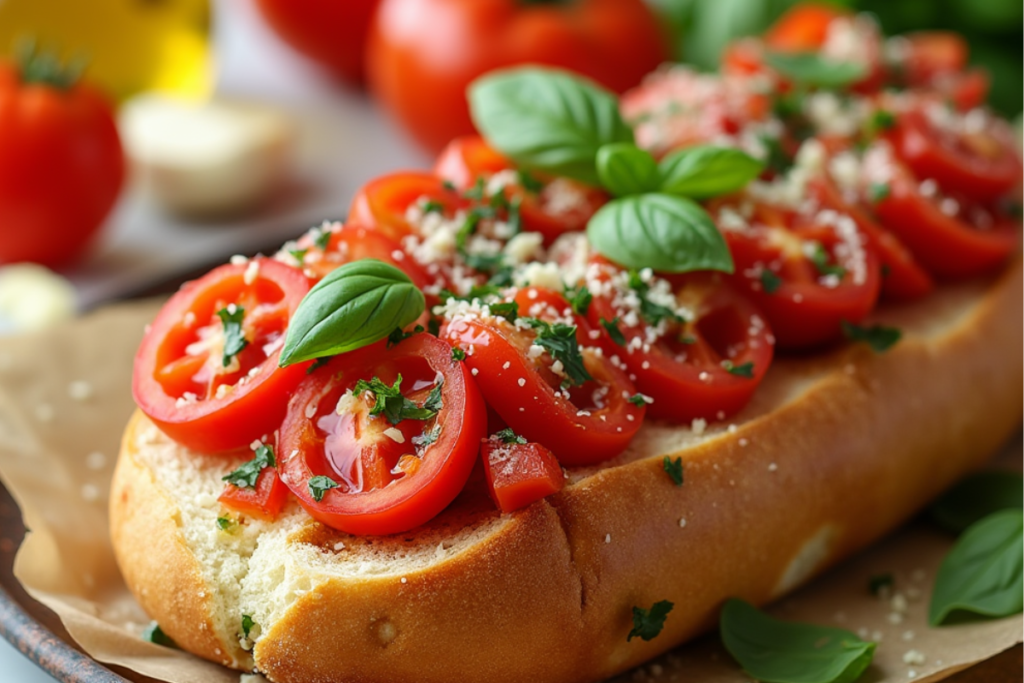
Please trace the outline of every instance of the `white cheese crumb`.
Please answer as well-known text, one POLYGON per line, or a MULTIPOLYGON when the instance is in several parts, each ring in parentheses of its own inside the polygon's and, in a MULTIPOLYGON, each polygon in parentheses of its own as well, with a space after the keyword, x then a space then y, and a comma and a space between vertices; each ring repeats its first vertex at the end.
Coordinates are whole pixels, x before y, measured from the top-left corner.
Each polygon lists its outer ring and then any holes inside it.
POLYGON ((769 471, 773 472, 777 471, 778 467, 776 463, 773 462, 769 464, 768 469, 769 471))
POLYGON ((895 625, 902 623, 903 619, 903 615, 898 612, 890 612, 887 616, 888 623, 895 625))
POLYGON ((891 607, 893 611, 900 613, 906 613, 909 606, 906 598, 902 593, 896 592, 891 599, 891 607))
POLYGON ((235 254, 230 259, 230 263, 233 265, 243 265, 247 263, 249 259, 245 256, 235 254))
POLYGON ((926 659, 924 654, 919 651, 913 649, 905 652, 902 659, 904 663, 912 665, 921 665, 925 663, 926 659))
POLYGON ((519 378, 517 381, 518 386, 523 387, 525 386, 526 382, 525 378, 519 378))
POLYGON ((258 277, 260 264, 259 261, 254 260, 249 262, 248 266, 247 266, 243 276, 243 280, 246 285, 252 285, 258 277))
POLYGON ((914 630, 906 630, 902 635, 903 640, 908 642, 913 640, 915 636, 914 630))
POLYGON ((407 582, 407 578, 405 577, 401 577, 400 581, 402 584, 406 584, 407 582))
POLYGON ((687 524, 687 520, 684 518, 680 518, 679 523, 680 528, 684 528, 687 524))
POLYGON ((86 468, 93 470, 102 470, 106 463, 106 457, 102 452, 95 451, 88 454, 85 459, 86 468))
POLYGON ((701 418, 695 418, 691 424, 691 430, 693 434, 698 436, 703 434, 705 430, 707 425, 707 421, 701 418))
POLYGON ((606 544, 610 544, 611 542, 611 534, 609 533, 608 535, 607 533, 604 540, 606 544))
MULTIPOLYGON (((479 371, 478 370, 477 368, 473 368, 471 369, 471 373, 473 376, 477 376, 479 371)), ((523 409, 521 408, 520 410, 522 411, 523 409)))
POLYGON ((405 439, 404 434, 398 429, 394 427, 391 427, 384 430, 383 433, 388 437, 397 443, 404 443, 405 439))
POLYGON ((52 406, 47 403, 40 403, 35 408, 35 416, 38 421, 43 422, 49 422, 53 420, 55 416, 55 412, 52 406))
POLYGON ((339 541, 335 543, 333 547, 335 551, 339 551, 345 548, 345 546, 344 542, 340 541, 339 541))
POLYGON ((83 499, 88 502, 93 502, 99 499, 101 493, 96 485, 87 483, 82 486, 80 492, 83 499))
POLYGON ((70 382, 68 389, 68 396, 74 400, 81 401, 89 400, 94 394, 93 387, 87 381, 81 380, 70 382))

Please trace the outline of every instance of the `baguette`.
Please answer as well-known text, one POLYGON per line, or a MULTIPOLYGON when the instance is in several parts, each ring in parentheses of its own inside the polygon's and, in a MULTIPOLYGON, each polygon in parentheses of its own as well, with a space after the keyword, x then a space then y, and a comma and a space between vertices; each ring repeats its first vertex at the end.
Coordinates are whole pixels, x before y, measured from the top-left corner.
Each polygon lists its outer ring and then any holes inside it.
POLYGON ((996 277, 949 286, 911 307, 882 307, 874 318, 902 329, 904 338, 888 352, 876 355, 863 345, 847 345, 824 354, 776 359, 751 403, 728 424, 679 426, 647 422, 624 454, 599 466, 569 470, 565 490, 515 513, 501 515, 473 482, 446 511, 419 529, 389 537, 353 537, 320 525, 294 504, 274 523, 252 520, 223 532, 216 526, 223 475, 239 464, 233 458, 201 456, 177 445, 137 412, 126 429, 110 498, 112 541, 123 575, 142 606, 183 649, 238 670, 258 670, 277 683, 335 681, 594 681, 619 673, 712 627, 722 601, 734 595, 760 605, 782 595, 885 534, 994 452, 1022 421, 1022 266, 1019 258, 996 277), (647 607, 661 599, 676 604, 659 637, 627 641, 633 605, 647 607), (663 456, 682 457, 686 480, 676 488, 662 469, 663 456), (240 635, 243 614, 257 623, 246 639, 240 635))

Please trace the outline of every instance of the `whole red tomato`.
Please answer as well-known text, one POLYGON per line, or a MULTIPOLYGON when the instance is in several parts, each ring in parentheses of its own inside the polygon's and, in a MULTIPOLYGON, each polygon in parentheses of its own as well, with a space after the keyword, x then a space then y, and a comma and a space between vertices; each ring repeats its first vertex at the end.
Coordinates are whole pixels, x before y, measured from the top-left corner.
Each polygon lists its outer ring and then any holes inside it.
POLYGON ((124 158, 110 104, 99 92, 83 82, 77 82, 47 59, 43 64, 30 55, 20 64, 0 61, 0 263, 31 261, 54 267, 65 266, 80 256, 116 200, 124 179, 124 158))
POLYGON ((257 4, 267 21, 284 40, 299 52, 325 66, 337 76, 357 84, 364 81, 364 55, 367 35, 378 0, 257 0, 257 4))
POLYGON ((453 138, 474 132, 464 92, 470 82, 489 70, 525 62, 563 67, 581 73, 620 93, 639 83, 642 77, 668 58, 658 24, 642 0, 383 0, 372 28, 367 51, 367 79, 372 92, 427 149, 438 151, 453 138))

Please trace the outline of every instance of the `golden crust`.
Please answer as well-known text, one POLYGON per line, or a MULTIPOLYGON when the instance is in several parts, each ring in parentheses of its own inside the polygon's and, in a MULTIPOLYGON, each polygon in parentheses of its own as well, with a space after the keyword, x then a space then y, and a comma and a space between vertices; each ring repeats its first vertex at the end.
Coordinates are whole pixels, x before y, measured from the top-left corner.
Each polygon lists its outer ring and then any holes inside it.
MULTIPOLYGON (((1019 261, 985 290, 932 303, 932 309, 952 306, 935 329, 923 308, 881 314, 909 324, 907 337, 884 355, 855 346, 807 360, 781 359, 770 373, 799 379, 773 395, 770 388, 737 421, 737 427, 677 451, 685 466, 684 486, 676 487, 663 471, 662 457, 625 457, 607 467, 573 474, 573 482, 560 494, 516 514, 469 550, 405 577, 389 576, 328 580, 294 602, 283 618, 264 632, 255 649, 256 664, 272 681, 585 681, 605 678, 647 659, 713 625, 722 600, 733 595, 763 604, 890 531, 959 477, 982 463, 1020 423, 1022 412, 1022 269, 1019 261), (648 607, 662 598, 676 603, 661 635, 650 642, 627 640, 633 605, 648 607)), ((219 644, 211 639, 205 601, 194 598, 202 588, 196 566, 172 521, 177 513, 133 456, 128 439, 117 472, 111 506, 114 543, 125 577, 146 609, 185 647, 207 658, 219 644)))

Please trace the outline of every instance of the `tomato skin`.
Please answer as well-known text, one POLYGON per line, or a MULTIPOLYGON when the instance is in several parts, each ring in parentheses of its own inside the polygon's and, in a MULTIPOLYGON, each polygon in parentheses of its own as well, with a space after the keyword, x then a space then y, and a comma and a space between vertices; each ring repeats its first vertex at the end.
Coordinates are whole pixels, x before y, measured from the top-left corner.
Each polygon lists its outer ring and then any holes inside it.
MULTIPOLYGON (((617 345, 606 333, 599 340, 607 357, 617 355, 626 366, 639 391, 654 400, 647 405, 647 415, 653 418, 687 422, 698 418, 713 421, 734 414, 747 404, 771 363, 773 355, 774 338, 763 314, 754 304, 739 294, 717 274, 694 273, 673 277, 677 293, 691 287, 694 291, 696 321, 686 324, 685 331, 696 338, 696 343, 686 346, 687 358, 681 362, 676 359, 676 353, 683 350, 665 341, 629 350, 629 343, 635 339, 644 340, 643 328, 620 324, 619 328, 627 343, 625 347, 617 345), (749 378, 731 374, 721 364, 726 346, 739 347, 739 353, 730 359, 737 365, 753 362, 753 376, 749 378)), ((619 315, 608 296, 594 296, 587 317, 593 327, 600 328, 602 320, 611 321, 619 315)), ((597 262, 609 265, 598 257, 597 262)))
POLYGON ((905 35, 906 56, 902 65, 903 74, 908 84, 914 86, 928 86, 939 75, 963 71, 967 65, 969 47, 963 37, 951 31, 919 31, 905 35))
POLYGON ((289 490, 279 477, 275 467, 267 467, 258 475, 255 488, 242 488, 228 482, 218 500, 223 505, 244 515, 267 521, 274 521, 283 509, 288 500, 289 490))
POLYGON ((256 4, 267 21, 280 37, 301 53, 328 68, 335 76, 356 84, 361 84, 365 77, 365 47, 372 19, 380 0, 256 0, 256 4))
POLYGON ((445 187, 441 179, 431 173, 421 172, 398 172, 378 177, 364 185, 357 193, 351 205, 347 221, 351 224, 369 227, 379 231, 396 242, 416 232, 405 216, 410 205, 422 197, 439 201, 449 212, 468 205, 466 200, 452 190, 445 187))
POLYGON ((933 178, 941 188, 963 194, 972 199, 983 202, 995 200, 1020 185, 1022 170, 1021 160, 1016 151, 1016 144, 1008 127, 1000 122, 993 122, 989 129, 972 134, 941 132, 931 123, 921 107, 899 114, 895 128, 890 135, 897 155, 920 178, 933 178))
MULTIPOLYGON (((281 297, 269 304, 258 318, 250 309, 247 321, 269 339, 279 338, 291 316, 310 287, 309 280, 295 269, 270 259, 260 258, 258 274, 251 285, 245 284, 247 264, 220 266, 201 278, 185 284, 164 306, 145 335, 135 358, 132 390, 137 405, 159 428, 174 440, 198 452, 217 453, 245 448, 254 440, 272 432, 280 425, 290 393, 304 376, 308 363, 277 368, 281 345, 267 356, 253 358, 257 373, 220 398, 211 395, 213 383, 206 387, 193 387, 199 399, 179 405, 185 387, 191 386, 194 378, 209 367, 204 356, 189 357, 184 348, 197 340, 198 329, 213 319, 220 302, 230 303, 247 294, 257 299, 281 297)), ((249 344, 239 355, 259 354, 263 344, 258 341, 249 344)), ((248 339, 254 333, 250 328, 245 334, 248 339)), ((212 364, 216 369, 220 359, 213 359, 212 364)))
POLYGON ((783 52, 816 52, 825 41, 831 23, 835 19, 850 15, 833 6, 809 2, 795 5, 774 23, 764 35, 765 45, 771 50, 783 52))
MULTIPOLYGON (((599 189, 565 178, 554 180, 542 174, 531 173, 531 177, 544 185, 539 192, 531 192, 518 184, 506 185, 504 190, 507 200, 519 199, 523 231, 542 233, 546 245, 550 245, 558 237, 567 232, 584 230, 589 220, 609 199, 608 194, 599 189), (570 207, 556 212, 545 206, 544 199, 553 186, 553 181, 559 183, 563 192, 572 192, 579 200, 570 207)), ((478 178, 487 179, 498 173, 517 168, 512 162, 493 149, 480 136, 464 136, 449 143, 439 157, 433 170, 437 176, 450 182, 459 190, 467 190, 474 186, 478 178)))
POLYGON ((367 54, 368 82, 373 93, 423 147, 437 152, 453 138, 474 133, 464 92, 473 79, 496 68, 527 63, 563 67, 583 74, 619 93, 632 86, 668 57, 661 31, 650 9, 640 0, 575 0, 563 3, 528 4, 514 0, 383 0, 372 27, 367 54))
POLYGON ((0 61, 0 226, 0 263, 31 261, 55 268, 68 265, 80 257, 114 205, 123 183, 125 163, 111 105, 105 97, 86 83, 79 83, 63 91, 43 84, 22 84, 18 71, 12 64, 0 61))
MULTIPOLYGON (((451 346, 428 334, 417 334, 390 349, 378 344, 338 356, 305 379, 294 392, 279 437, 281 458, 279 463, 282 479, 311 516, 326 525, 344 532, 363 535, 383 535, 403 532, 429 521, 448 505, 463 488, 477 461, 480 441, 485 435, 487 417, 485 405, 467 367, 451 358, 451 346), (390 385, 396 372, 401 373, 416 363, 424 363, 432 373, 441 372, 443 405, 435 418, 441 430, 437 441, 425 447, 420 465, 415 472, 387 483, 380 479, 369 489, 356 492, 339 488, 327 490, 320 502, 314 499, 307 485, 313 476, 326 475, 336 479, 341 476, 329 461, 325 450, 326 436, 316 427, 306 411, 313 405, 316 419, 324 413, 319 406, 327 399, 327 413, 332 415, 339 396, 359 380, 377 376, 390 385)), ((404 419, 397 427, 402 431, 420 426, 405 424, 417 421, 404 419)))
POLYGON ((506 444, 492 437, 481 442, 481 457, 491 498, 503 513, 512 512, 559 491, 564 487, 565 477, 558 461, 549 449, 538 443, 506 444))
MULTIPOLYGON (((641 425, 645 410, 628 402, 627 398, 635 393, 635 388, 624 371, 592 351, 585 351, 583 355, 585 367, 600 385, 609 387, 604 408, 591 408, 581 411, 575 404, 560 397, 535 362, 526 356, 534 335, 517 330, 505 321, 455 318, 442 327, 441 337, 467 353, 465 364, 476 372, 476 381, 489 406, 518 434, 551 450, 563 466, 591 465, 614 457, 623 451, 641 425)), ((526 301, 551 302, 559 312, 569 306, 559 294, 538 288, 520 289, 522 316, 530 316, 526 301), (544 292, 543 298, 529 299, 529 291, 544 292)), ((591 345, 589 324, 583 319, 575 315, 578 342, 582 345, 591 345)), ((590 386, 589 382, 579 389, 583 392, 590 386)))
POLYGON ((1004 218, 997 218, 995 226, 986 230, 977 229, 955 217, 944 214, 937 205, 921 195, 917 181, 904 169, 898 169, 890 185, 889 195, 875 205, 875 212, 885 227, 894 234, 911 250, 918 261, 938 278, 961 278, 982 274, 1004 262, 1018 245, 1019 222, 1004 218))
POLYGON ((394 266, 405 273, 418 288, 422 289, 429 285, 431 280, 421 265, 403 251, 400 244, 388 237, 381 231, 356 225, 347 225, 333 231, 325 251, 319 251, 310 235, 303 236, 298 242, 299 247, 309 250, 303 261, 303 272, 315 283, 341 265, 365 258, 373 258, 394 266), (314 260, 308 253, 317 253, 321 256, 314 260))
POLYGON ((924 297, 935 288, 934 281, 915 259, 909 250, 891 233, 878 224, 861 206, 845 201, 831 181, 823 177, 811 179, 808 185, 809 194, 823 206, 850 217, 866 240, 867 247, 878 255, 882 271, 882 295, 892 300, 909 301, 924 297))

